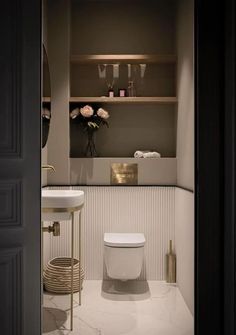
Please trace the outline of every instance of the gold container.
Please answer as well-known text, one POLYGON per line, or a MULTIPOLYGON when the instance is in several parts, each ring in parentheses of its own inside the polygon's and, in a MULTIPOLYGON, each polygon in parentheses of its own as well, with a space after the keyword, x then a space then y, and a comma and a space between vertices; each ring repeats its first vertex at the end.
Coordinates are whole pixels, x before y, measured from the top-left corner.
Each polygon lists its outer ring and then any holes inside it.
POLYGON ((176 256, 173 252, 172 247, 172 240, 170 240, 169 243, 169 251, 167 255, 166 256, 166 282, 169 283, 176 283, 176 256))

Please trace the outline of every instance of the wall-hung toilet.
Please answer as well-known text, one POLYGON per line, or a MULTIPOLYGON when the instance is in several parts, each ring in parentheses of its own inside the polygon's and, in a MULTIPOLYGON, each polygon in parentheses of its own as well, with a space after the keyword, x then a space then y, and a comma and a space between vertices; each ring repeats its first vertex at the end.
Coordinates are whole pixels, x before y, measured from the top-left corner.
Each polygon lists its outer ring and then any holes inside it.
POLYGON ((145 238, 143 234, 139 233, 104 233, 104 256, 107 273, 110 278, 114 279, 125 280, 129 280, 138 278, 141 272, 142 268, 144 254, 144 250, 145 238))

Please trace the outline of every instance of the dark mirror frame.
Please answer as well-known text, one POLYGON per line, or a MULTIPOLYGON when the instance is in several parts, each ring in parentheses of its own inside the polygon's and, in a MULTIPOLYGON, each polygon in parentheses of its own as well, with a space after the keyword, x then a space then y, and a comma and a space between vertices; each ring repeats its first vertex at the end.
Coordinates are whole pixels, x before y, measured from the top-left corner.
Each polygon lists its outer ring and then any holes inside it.
POLYGON ((43 61, 42 82, 42 90, 43 94, 42 109, 42 149, 46 146, 48 138, 50 126, 51 116, 51 102, 49 101, 44 101, 44 97, 51 98, 51 94, 50 75, 48 58, 45 46, 43 44, 43 51, 42 49, 43 57, 43 61))

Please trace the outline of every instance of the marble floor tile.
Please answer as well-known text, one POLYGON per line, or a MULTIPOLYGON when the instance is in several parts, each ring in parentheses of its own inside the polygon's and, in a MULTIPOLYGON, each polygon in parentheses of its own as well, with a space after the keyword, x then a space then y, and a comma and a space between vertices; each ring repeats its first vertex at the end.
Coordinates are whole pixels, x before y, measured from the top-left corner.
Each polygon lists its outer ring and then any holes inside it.
POLYGON ((82 306, 78 305, 78 294, 74 294, 74 331, 69 331, 70 319, 70 295, 55 295, 44 293, 43 323, 43 334, 54 335, 142 335, 193 335, 193 318, 185 303, 179 290, 176 286, 167 284, 159 281, 151 281, 145 282, 139 281, 122 283, 118 281, 92 281, 85 281, 82 293, 82 306))

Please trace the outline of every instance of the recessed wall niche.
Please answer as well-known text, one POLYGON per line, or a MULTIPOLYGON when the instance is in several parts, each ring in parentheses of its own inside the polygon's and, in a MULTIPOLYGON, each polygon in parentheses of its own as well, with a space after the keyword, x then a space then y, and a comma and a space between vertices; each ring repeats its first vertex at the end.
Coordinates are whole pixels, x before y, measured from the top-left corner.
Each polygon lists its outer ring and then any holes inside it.
MULTIPOLYGON (((96 147, 99 157, 133 157, 135 150, 154 150, 160 152, 163 157, 176 157, 176 76, 175 23, 175 6, 172 1, 151 1, 147 4, 143 1, 108 2, 104 1, 89 2, 74 0, 72 4, 71 17, 71 38, 70 109, 88 104, 95 108, 103 107, 110 113, 109 128, 101 127, 95 134, 96 147), (138 74, 135 79, 136 97, 130 98, 117 98, 119 88, 127 89, 130 76, 130 68, 128 64, 136 64, 136 69, 142 64, 146 64, 144 76, 138 74), (105 64, 119 64, 119 73, 113 81, 115 98, 100 98, 108 95, 109 80, 99 73, 99 67, 105 64)), ((87 138, 86 132, 82 128, 77 119, 70 120, 70 158, 84 157, 87 138)), ((110 76, 109 72, 112 67, 108 66, 107 76, 110 76)))

